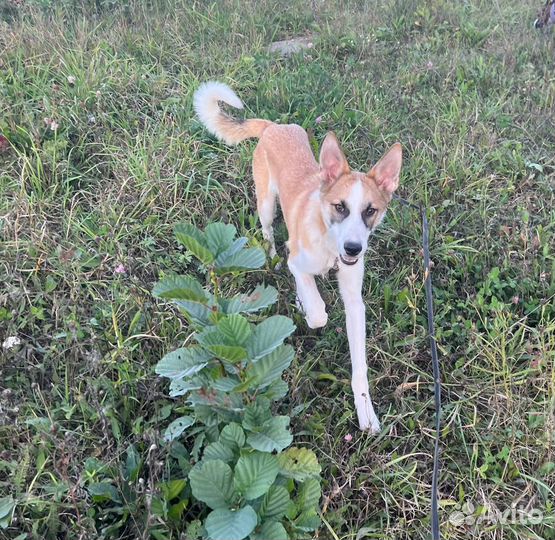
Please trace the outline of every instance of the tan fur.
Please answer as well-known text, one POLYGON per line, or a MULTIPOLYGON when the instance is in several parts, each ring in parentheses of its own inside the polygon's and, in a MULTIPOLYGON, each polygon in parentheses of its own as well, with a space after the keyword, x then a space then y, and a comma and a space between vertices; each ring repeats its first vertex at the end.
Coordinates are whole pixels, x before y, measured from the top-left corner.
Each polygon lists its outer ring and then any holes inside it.
POLYGON ((260 138, 265 129, 272 124, 270 121, 259 119, 250 119, 243 121, 238 121, 224 114, 222 114, 218 119, 217 124, 220 131, 225 134, 225 139, 228 144, 237 144, 242 141, 249 138, 260 138))
POLYGON ((393 193, 398 185, 402 156, 401 145, 395 144, 367 174, 351 170, 334 134, 329 132, 322 144, 318 161, 314 158, 305 129, 297 125, 280 125, 261 119, 238 121, 222 112, 218 103, 222 101, 241 109, 243 104, 229 87, 221 83, 212 82, 203 84, 195 95, 195 109, 199 117, 210 131, 226 142, 233 144, 250 137, 259 138, 253 157, 253 174, 256 191, 257 207, 264 237, 270 244, 270 255, 275 255, 272 223, 274 218, 276 199, 279 199, 289 235, 288 245, 289 249, 288 265, 295 279, 299 305, 303 309, 308 325, 312 328, 323 327, 327 321, 327 314, 314 279, 314 275, 324 273, 338 263, 338 280, 346 312, 347 333, 353 369, 352 384, 356 409, 360 427, 375 432, 381 428, 373 408, 368 387, 365 346, 365 311, 361 293, 364 269, 363 256, 367 247, 368 235, 381 223, 393 193))
POLYGON ((339 179, 328 186, 325 182, 319 166, 312 153, 306 132, 298 125, 272 125, 264 130, 257 145, 253 162, 253 175, 255 182, 259 215, 261 214, 260 207, 267 198, 272 196, 269 182, 275 183, 289 236, 288 245, 292 256, 296 255, 300 249, 307 248, 314 244, 314 236, 323 236, 327 230, 320 211, 321 201, 311 199, 311 194, 321 186, 322 199, 332 205, 340 202, 346 198, 355 181, 362 180, 366 200, 379 206, 374 221, 383 216, 392 197, 378 187, 374 173, 365 174, 344 169, 339 179))

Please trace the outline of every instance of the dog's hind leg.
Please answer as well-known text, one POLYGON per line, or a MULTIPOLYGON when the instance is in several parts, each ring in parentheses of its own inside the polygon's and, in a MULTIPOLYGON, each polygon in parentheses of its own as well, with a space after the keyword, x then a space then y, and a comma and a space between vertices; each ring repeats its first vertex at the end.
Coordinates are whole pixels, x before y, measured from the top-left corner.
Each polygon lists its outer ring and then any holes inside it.
POLYGON ((256 147, 253 157, 252 164, 254 183, 256 190, 256 205, 258 212, 258 217, 262 226, 262 235, 266 241, 270 242, 270 257, 276 256, 276 246, 274 238, 274 229, 272 226, 276 212, 276 203, 277 191, 271 177, 270 172, 264 151, 260 147, 256 147))
POLYGON ((272 181, 269 169, 264 151, 260 147, 256 147, 253 157, 253 175, 255 183, 257 203, 257 208, 262 228, 263 238, 270 243, 269 256, 273 258, 276 254, 274 235, 272 225, 275 216, 277 191, 275 186, 272 181))

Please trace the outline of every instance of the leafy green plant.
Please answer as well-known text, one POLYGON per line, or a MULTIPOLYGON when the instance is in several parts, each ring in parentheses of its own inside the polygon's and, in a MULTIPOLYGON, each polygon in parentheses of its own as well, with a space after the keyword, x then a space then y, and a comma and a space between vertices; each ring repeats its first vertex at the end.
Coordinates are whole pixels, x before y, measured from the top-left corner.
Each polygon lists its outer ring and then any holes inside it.
POLYGON ((165 438, 168 443, 180 438, 189 443, 191 456, 196 462, 188 472, 189 488, 194 499, 204 505, 206 516, 197 534, 212 540, 280 540, 302 538, 319 526, 318 504, 320 497, 320 467, 314 453, 309 449, 290 447, 294 438, 289 429, 290 417, 274 414, 275 402, 287 395, 288 387, 282 376, 293 360, 295 350, 283 341, 296 329, 288 317, 277 315, 266 317, 252 315, 275 303, 278 293, 272 286, 258 285, 249 294, 224 295, 245 272, 262 267, 266 258, 260 248, 248 248, 246 237, 237 238, 235 226, 212 222, 204 232, 189 224, 178 225, 175 230, 177 239, 202 263, 209 284, 205 286, 194 276, 168 276, 161 279, 154 288, 155 297, 172 300, 195 328, 194 342, 166 354, 155 367, 159 375, 170 379, 169 394, 173 397, 185 397, 187 414, 176 419, 167 428, 165 438))

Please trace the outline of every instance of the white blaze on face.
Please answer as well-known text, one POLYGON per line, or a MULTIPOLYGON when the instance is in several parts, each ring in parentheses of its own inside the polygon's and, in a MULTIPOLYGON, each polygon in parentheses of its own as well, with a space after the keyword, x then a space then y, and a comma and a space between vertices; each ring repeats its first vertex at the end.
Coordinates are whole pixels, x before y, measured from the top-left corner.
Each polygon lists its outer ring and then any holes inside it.
POLYGON ((358 257, 362 256, 367 248, 370 231, 362 219, 362 213, 365 209, 367 205, 364 199, 364 188, 360 180, 353 184, 353 186, 345 200, 345 204, 349 211, 349 215, 339 223, 332 224, 330 229, 336 240, 338 253, 344 257, 349 258, 344 249, 345 243, 361 244, 362 250, 358 257))

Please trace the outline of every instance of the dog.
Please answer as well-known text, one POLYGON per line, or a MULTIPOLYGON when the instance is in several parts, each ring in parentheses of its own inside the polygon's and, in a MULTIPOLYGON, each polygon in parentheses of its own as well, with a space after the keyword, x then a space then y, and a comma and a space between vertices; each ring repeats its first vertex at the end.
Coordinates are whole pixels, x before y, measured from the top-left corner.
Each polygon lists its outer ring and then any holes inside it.
POLYGON ((229 86, 219 82, 205 82, 198 88, 193 98, 195 112, 208 131, 227 144, 234 145, 248 138, 258 138, 258 143, 253 154, 253 169, 258 213, 264 238, 269 242, 271 257, 276 254, 273 230, 273 223, 278 197, 288 232, 288 266, 296 281, 297 299, 310 329, 326 326, 328 317, 325 306, 316 285, 315 276, 325 274, 336 266, 340 292, 345 306, 347 331, 352 367, 352 388, 360 429, 378 433, 380 425, 372 404, 367 377, 365 308, 362 297, 364 258, 369 236, 381 223, 398 184, 402 161, 402 146, 396 142, 367 173, 352 171, 333 132, 327 133, 320 150, 318 163, 314 157, 306 131, 297 124, 280 125, 264 119, 239 120, 225 113, 220 106, 222 102, 236 109, 243 109, 242 101, 229 86))

